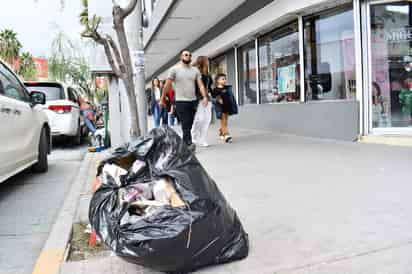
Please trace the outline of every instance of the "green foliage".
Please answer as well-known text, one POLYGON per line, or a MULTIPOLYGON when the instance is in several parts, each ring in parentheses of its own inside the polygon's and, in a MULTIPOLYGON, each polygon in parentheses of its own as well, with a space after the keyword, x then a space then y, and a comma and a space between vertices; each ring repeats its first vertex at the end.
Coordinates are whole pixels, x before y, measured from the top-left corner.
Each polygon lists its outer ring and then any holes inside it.
POLYGON ((87 60, 83 54, 81 49, 62 32, 60 31, 52 43, 52 50, 51 55, 48 59, 49 65, 49 76, 50 80, 57 81, 79 86, 82 90, 89 98, 93 97, 92 88, 92 79, 90 69, 87 60))
POLYGON ((82 0, 82 4, 84 8, 82 12, 81 12, 79 16, 80 22, 81 25, 85 27, 84 31, 81 34, 82 37, 87 38, 93 38, 98 40, 99 39, 98 35, 99 37, 98 29, 101 22, 101 17, 94 15, 90 18, 89 19, 88 4, 88 0, 82 0))
POLYGON ((19 67, 17 72, 24 80, 28 81, 32 81, 37 80, 37 72, 35 64, 33 60, 33 56, 28 52, 23 52, 21 56, 20 57, 20 62, 19 67))
POLYGON ((4 30, 0 32, 0 57, 4 60, 11 65, 15 62, 14 61, 18 58, 22 46, 20 42, 17 37, 17 33, 16 33, 12 30, 8 29, 4 29, 4 30))
POLYGON ((102 101, 104 99, 106 99, 107 101, 108 95, 108 87, 104 87, 106 88, 97 88, 94 94, 94 96, 96 100, 100 105, 102 101))

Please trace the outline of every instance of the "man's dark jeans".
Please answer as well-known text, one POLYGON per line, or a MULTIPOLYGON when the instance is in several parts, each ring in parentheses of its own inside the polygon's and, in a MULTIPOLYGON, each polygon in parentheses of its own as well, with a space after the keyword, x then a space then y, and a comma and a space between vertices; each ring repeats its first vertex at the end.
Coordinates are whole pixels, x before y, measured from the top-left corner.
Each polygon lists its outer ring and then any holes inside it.
POLYGON ((181 123, 183 134, 183 138, 184 142, 188 145, 192 144, 192 140, 191 131, 194 120, 195 114, 197 109, 198 101, 176 101, 175 106, 176 104, 176 108, 177 116, 178 116, 181 123))

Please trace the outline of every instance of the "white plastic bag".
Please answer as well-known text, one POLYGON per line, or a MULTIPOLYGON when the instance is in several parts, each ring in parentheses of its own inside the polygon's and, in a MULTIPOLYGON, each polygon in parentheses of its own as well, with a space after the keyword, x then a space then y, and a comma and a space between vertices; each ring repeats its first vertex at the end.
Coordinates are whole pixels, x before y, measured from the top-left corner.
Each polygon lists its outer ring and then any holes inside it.
POLYGON ((207 106, 205 107, 201 101, 198 106, 197 111, 195 115, 194 121, 191 132, 192 136, 192 139, 194 143, 202 144, 206 144, 206 141, 208 129, 210 125, 212 113, 212 104, 209 102, 207 106))

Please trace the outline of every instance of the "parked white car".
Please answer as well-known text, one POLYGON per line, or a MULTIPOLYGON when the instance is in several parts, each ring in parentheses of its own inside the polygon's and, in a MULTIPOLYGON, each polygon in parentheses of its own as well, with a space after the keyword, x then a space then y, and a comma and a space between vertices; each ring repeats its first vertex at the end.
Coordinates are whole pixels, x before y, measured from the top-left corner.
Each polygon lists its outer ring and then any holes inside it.
POLYGON ((50 129, 47 116, 41 109, 41 104, 45 104, 45 95, 41 93, 36 92, 29 94, 23 83, 7 65, 0 60, 0 183, 14 175, 30 167, 37 172, 46 172, 48 169, 47 155, 51 152, 50 129))
POLYGON ((36 91, 42 92, 46 94, 46 105, 42 107, 49 119, 51 128, 51 133, 53 137, 62 136, 70 137, 73 143, 77 145, 81 144, 83 120, 81 117, 79 103, 79 93, 72 87, 67 86, 54 82, 26 82, 25 84, 29 92, 36 91))

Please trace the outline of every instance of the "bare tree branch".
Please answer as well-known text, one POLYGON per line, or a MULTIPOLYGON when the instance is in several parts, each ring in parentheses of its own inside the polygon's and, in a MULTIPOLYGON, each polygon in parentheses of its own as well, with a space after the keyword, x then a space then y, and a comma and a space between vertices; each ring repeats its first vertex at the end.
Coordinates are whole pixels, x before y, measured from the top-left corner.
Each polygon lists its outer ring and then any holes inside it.
POLYGON ((106 37, 106 38, 113 52, 118 65, 119 65, 119 69, 121 73, 125 73, 125 69, 121 57, 119 50, 116 44, 113 40, 108 34, 106 37))
POLYGON ((90 19, 86 10, 81 16, 81 23, 86 27, 81 36, 93 39, 98 44, 103 45, 108 62, 114 74, 118 77, 122 79, 128 96, 128 101, 130 113, 131 126, 130 127, 130 136, 133 141, 141 133, 139 125, 139 116, 136 98, 134 81, 133 78, 133 69, 124 23, 125 18, 133 12, 139 0, 129 0, 128 4, 124 9, 114 0, 112 0, 113 6, 112 10, 113 20, 113 27, 116 32, 118 44, 114 42, 110 36, 102 36, 99 32, 98 28, 101 21, 101 18, 94 15, 90 19))
POLYGON ((110 46, 107 40, 103 38, 104 42, 103 44, 105 52, 107 57, 107 59, 111 67, 113 72, 116 76, 120 78, 121 77, 121 73, 119 69, 116 66, 115 62, 113 58, 112 51, 110 50, 110 46))
POLYGON ((141 0, 130 0, 129 4, 124 8, 121 8, 121 16, 123 20, 125 18, 133 12, 138 2, 136 2, 141 0))

